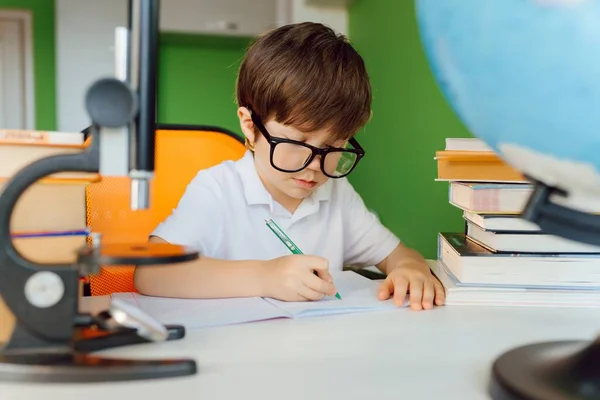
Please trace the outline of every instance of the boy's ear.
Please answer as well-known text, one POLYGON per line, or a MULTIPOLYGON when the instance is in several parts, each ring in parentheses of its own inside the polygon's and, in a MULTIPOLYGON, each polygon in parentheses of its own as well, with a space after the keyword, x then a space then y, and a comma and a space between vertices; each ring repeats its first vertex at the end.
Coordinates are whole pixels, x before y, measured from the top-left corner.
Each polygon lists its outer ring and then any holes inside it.
POLYGON ((252 122, 250 111, 245 107, 238 107, 237 113, 240 123, 241 130, 244 135, 246 139, 246 147, 252 150, 254 147, 256 137, 253 120, 252 122))

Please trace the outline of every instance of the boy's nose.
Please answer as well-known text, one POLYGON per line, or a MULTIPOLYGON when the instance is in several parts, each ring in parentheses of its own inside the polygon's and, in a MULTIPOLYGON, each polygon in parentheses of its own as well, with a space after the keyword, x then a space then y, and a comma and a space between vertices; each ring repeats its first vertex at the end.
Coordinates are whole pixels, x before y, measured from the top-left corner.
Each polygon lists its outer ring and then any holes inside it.
POLYGON ((308 168, 312 170, 319 171, 320 171, 321 156, 320 155, 316 155, 312 160, 307 167, 308 168))

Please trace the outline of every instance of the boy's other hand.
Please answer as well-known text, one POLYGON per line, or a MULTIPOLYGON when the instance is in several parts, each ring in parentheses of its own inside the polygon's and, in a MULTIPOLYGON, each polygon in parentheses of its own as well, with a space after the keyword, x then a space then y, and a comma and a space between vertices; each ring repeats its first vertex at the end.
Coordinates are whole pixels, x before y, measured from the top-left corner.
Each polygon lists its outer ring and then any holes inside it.
POLYGON ((312 301, 319 300, 327 295, 334 296, 337 291, 333 283, 333 279, 329 272, 328 260, 320 257, 308 255, 290 255, 270 260, 265 262, 265 291, 269 297, 285 301, 312 301))
POLYGON ((381 285, 378 294, 379 300, 387 300, 393 295, 394 303, 398 306, 404 306, 407 292, 410 292, 409 301, 411 309, 415 310, 432 309, 434 304, 440 306, 444 304, 445 298, 445 291, 443 286, 431 272, 426 262, 415 261, 405 262, 392 270, 381 285))

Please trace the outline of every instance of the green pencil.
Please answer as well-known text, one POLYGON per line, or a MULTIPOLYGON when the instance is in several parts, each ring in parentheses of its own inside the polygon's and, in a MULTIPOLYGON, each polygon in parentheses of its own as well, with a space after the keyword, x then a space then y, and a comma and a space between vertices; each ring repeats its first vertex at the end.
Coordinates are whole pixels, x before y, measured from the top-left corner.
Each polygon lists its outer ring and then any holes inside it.
MULTIPOLYGON (((266 224, 268 227, 280 240, 293 254, 304 254, 300 249, 283 231, 272 219, 265 219, 266 224)), ((336 292, 335 297, 341 300, 340 294, 336 292)), ((315 273, 316 275, 316 270, 315 273)))

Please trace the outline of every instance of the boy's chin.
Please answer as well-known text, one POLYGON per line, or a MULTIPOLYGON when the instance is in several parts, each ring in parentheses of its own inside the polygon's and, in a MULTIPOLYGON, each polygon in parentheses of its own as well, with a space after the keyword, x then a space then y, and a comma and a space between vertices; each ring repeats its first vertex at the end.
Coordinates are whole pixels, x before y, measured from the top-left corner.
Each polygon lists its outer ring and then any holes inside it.
POLYGON ((308 197, 315 191, 318 186, 313 187, 315 188, 310 189, 306 188, 294 187, 285 191, 288 196, 292 198, 299 199, 303 199, 308 197))

